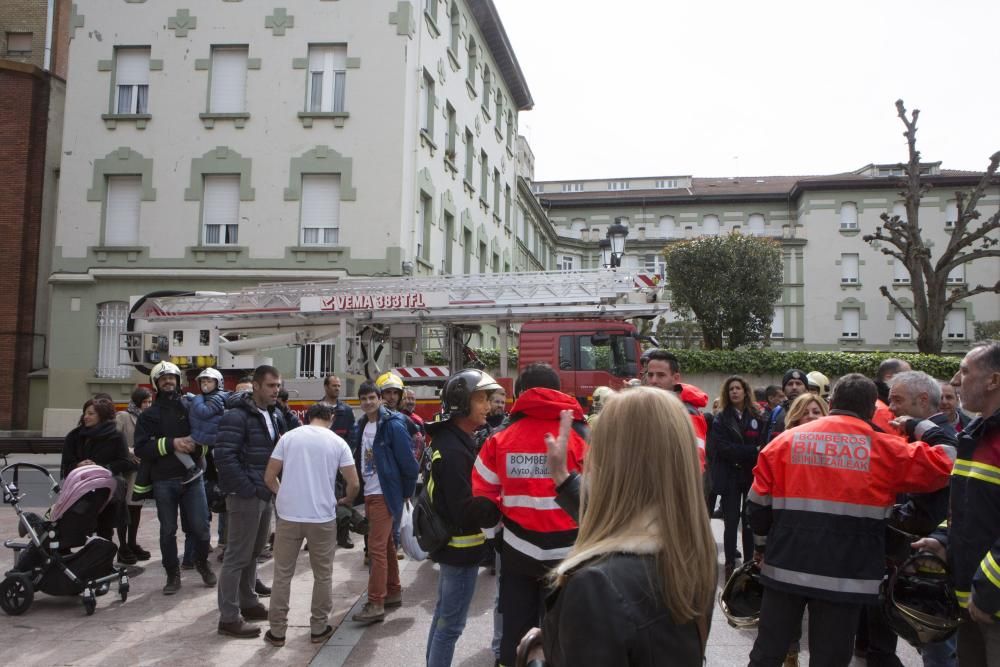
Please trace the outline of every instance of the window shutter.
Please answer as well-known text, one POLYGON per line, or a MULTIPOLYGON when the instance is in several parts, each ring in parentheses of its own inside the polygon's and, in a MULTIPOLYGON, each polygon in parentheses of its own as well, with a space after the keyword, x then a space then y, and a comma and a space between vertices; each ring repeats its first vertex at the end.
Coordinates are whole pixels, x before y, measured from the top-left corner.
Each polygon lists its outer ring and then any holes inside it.
POLYGON ((339 243, 339 212, 340 176, 322 174, 320 175, 302 175, 301 226, 303 231, 302 244, 330 244, 331 245, 339 243))
POLYGON ((908 270, 903 262, 897 259, 893 262, 893 269, 894 273, 893 282, 898 284, 909 283, 910 281, 910 275, 908 270))
POLYGON ((946 318, 947 339, 964 339, 966 336, 966 311, 962 309, 948 311, 946 318))
POLYGON ((244 48, 213 49, 212 60, 210 101, 210 113, 241 113, 245 111, 245 96, 248 50, 244 48))
POLYGON ((859 337, 860 317, 860 311, 855 308, 844 308, 842 312, 843 336, 855 338, 859 337))
POLYGON ((898 339, 908 339, 912 337, 912 328, 910 323, 903 312, 897 309, 894 315, 894 320, 895 328, 894 337, 898 339))
POLYGON ((205 231, 205 244, 237 244, 237 232, 239 220, 239 191, 240 179, 239 175, 213 175, 204 177, 203 220, 205 231))
POLYGON ((760 235, 764 233, 765 229, 765 223, 764 216, 760 214, 750 214, 748 222, 748 226, 752 235, 760 235))
POLYGON ((841 229, 854 229, 858 228, 858 213, 856 204, 852 202, 844 202, 841 207, 840 214, 840 225, 841 229))
POLYGON ((856 254, 841 254, 842 274, 842 283, 854 284, 859 282, 859 256, 856 254))
POLYGON ((703 233, 706 235, 718 235, 720 230, 720 225, 719 218, 715 215, 706 215, 703 219, 703 233))
POLYGON ((142 189, 141 176, 109 176, 107 186, 107 197, 105 217, 105 233, 104 244, 108 246, 137 246, 139 242, 139 224, 142 189))
POLYGON ((116 64, 115 81, 117 85, 149 85, 149 65, 150 53, 149 49, 117 49, 116 54, 116 64))
POLYGON ((775 307, 771 327, 771 338, 780 338, 784 337, 784 307, 775 307))

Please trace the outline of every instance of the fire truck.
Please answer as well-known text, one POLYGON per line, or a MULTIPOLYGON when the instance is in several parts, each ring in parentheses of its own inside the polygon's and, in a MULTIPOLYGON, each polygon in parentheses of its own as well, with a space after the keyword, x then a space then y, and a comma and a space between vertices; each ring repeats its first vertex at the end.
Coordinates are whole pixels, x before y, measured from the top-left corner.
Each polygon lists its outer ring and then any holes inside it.
POLYGON ((235 292, 157 292, 134 298, 121 347, 123 361, 146 373, 157 362, 168 358, 194 377, 197 369, 212 366, 223 372, 231 389, 236 377, 270 360, 264 353, 275 349, 321 344, 326 357, 322 370, 313 377, 286 378, 285 386, 302 400, 292 400, 293 407, 304 407, 323 396, 322 376, 333 372, 346 379, 344 398, 352 398, 358 383, 391 369, 417 390, 420 413, 430 415, 437 409, 436 391, 453 369, 476 365, 478 361, 468 343, 472 337, 487 331, 499 354, 498 378, 510 388, 509 343, 518 331, 518 368, 541 360, 559 370, 564 390, 578 398, 585 407, 595 386, 618 387, 636 376, 640 342, 633 320, 654 318, 667 312, 657 275, 615 269, 596 270, 388 278, 338 278, 326 281, 265 283, 235 292), (427 363, 432 355, 439 363, 427 363))

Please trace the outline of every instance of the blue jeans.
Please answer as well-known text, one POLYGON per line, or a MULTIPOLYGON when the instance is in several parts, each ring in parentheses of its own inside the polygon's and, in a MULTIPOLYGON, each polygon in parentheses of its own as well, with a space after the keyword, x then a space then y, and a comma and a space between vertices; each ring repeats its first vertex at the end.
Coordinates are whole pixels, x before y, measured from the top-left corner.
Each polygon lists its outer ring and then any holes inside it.
POLYGON ((924 667, 955 667, 958 665, 957 652, 957 641, 958 639, 957 634, 946 640, 926 645, 919 650, 922 658, 924 667))
POLYGON ((449 667, 452 661, 455 645, 464 629, 470 604, 474 593, 479 569, 478 565, 468 566, 455 566, 440 563, 438 590, 438 598, 429 633, 426 652, 426 662, 428 667, 449 667))
POLYGON ((194 542, 194 551, 193 556, 195 563, 207 560, 209 544, 209 514, 204 486, 200 484, 182 485, 180 480, 153 481, 153 491, 160 528, 160 548, 164 569, 175 570, 179 567, 176 537, 179 510, 185 520, 184 530, 187 537, 194 542))

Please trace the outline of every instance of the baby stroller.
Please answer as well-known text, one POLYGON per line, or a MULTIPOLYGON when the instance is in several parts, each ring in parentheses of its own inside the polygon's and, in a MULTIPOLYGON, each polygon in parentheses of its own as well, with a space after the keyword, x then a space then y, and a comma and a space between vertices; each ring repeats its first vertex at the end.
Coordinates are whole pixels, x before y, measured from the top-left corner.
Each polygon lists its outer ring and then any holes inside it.
POLYGON ((15 568, 6 572, 0 586, 0 608, 9 615, 21 615, 31 606, 36 591, 58 596, 80 595, 87 615, 92 615, 96 607, 96 597, 108 592, 113 581, 118 580, 118 592, 123 602, 128 598, 129 582, 125 569, 114 567, 117 548, 111 541, 98 537, 90 537, 97 527, 99 515, 109 506, 118 484, 109 471, 100 466, 90 465, 75 469, 65 478, 62 489, 45 467, 29 463, 13 463, 0 470, 0 484, 3 490, 3 502, 10 505, 18 515, 18 535, 28 541, 5 540, 4 546, 15 551, 15 568), (36 471, 48 477, 52 484, 52 491, 60 494, 45 518, 21 509, 20 502, 25 496, 19 489, 19 473, 23 469, 36 471))

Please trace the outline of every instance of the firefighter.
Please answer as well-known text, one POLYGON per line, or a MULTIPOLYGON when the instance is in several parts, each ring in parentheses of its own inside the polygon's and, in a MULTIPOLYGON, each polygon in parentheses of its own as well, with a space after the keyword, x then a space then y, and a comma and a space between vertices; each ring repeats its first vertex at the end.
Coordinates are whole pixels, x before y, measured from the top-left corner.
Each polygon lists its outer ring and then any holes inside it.
POLYGON ((748 502, 765 593, 761 610, 759 632, 750 656, 751 667, 781 666, 796 628, 800 626, 804 609, 808 606, 811 665, 841 665, 851 663, 854 635, 863 603, 876 603, 885 568, 885 518, 898 493, 930 493, 946 486, 951 469, 953 449, 906 442, 902 437, 881 433, 870 424, 877 395, 874 383, 860 374, 849 374, 838 381, 833 392, 830 415, 779 435, 760 453, 748 502))

